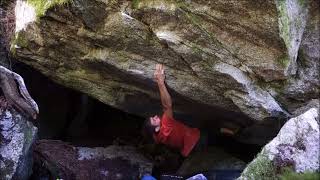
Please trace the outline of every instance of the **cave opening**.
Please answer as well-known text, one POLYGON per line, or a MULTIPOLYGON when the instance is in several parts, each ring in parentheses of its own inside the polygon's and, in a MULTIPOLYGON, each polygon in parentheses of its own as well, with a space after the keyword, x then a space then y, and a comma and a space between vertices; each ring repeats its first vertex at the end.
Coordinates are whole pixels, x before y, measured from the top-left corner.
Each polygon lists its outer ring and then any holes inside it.
MULTIPOLYGON (((145 117, 130 114, 114 108, 84 94, 62 86, 56 83, 30 67, 18 62, 14 62, 14 68, 15 72, 19 73, 24 79, 28 89, 31 95, 39 105, 40 113, 38 119, 33 122, 38 128, 38 138, 44 140, 60 140, 71 144, 78 147, 106 147, 112 145, 119 145, 117 146, 127 145, 136 147, 140 152, 153 162, 153 175, 158 178, 162 174, 174 174, 180 167, 184 160, 178 152, 167 148, 161 145, 157 145, 150 147, 150 143, 142 136, 141 131, 145 117)), ((232 137, 221 135, 215 135, 215 139, 214 146, 219 148, 235 157, 240 159, 246 163, 250 162, 261 149, 262 145, 247 144, 239 142, 232 137)), ((38 179, 44 170, 38 167, 34 167, 35 171, 30 179, 38 179)))
MULTIPOLYGON (((13 69, 23 77, 30 93, 39 106, 40 112, 37 120, 32 122, 39 128, 39 139, 51 139, 67 141, 75 145, 79 145, 91 147, 109 145, 118 139, 123 142, 133 137, 140 140, 141 136, 140 130, 144 120, 144 117, 133 115, 104 104, 97 100, 84 94, 62 86, 54 82, 40 73, 26 65, 16 62, 13 69)), ((135 141, 131 139, 130 141, 135 141)))

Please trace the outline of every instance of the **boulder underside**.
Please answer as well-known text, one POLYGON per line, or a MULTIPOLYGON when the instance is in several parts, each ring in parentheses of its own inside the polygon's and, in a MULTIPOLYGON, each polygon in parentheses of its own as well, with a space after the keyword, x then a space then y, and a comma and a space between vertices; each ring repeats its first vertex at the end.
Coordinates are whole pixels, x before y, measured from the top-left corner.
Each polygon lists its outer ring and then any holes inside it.
MULTIPOLYGON (((124 1, 74 0, 68 4, 55 6, 16 33, 16 38, 12 45, 12 51, 19 59, 60 84, 78 90, 119 109, 142 116, 147 116, 161 112, 160 102, 157 87, 153 80, 154 64, 161 63, 165 65, 166 73, 166 83, 173 98, 175 113, 180 117, 185 117, 195 120, 211 121, 219 126, 225 126, 245 128, 257 122, 275 119, 287 119, 294 110, 313 98, 317 98, 319 91, 319 74, 317 70, 319 63, 319 5, 319 1, 227 1, 183 1, 161 0, 154 1, 146 0, 124 1)), ((17 11, 22 12, 26 5, 16 6, 17 11)), ((18 17, 16 22, 24 21, 24 17, 18 17)))

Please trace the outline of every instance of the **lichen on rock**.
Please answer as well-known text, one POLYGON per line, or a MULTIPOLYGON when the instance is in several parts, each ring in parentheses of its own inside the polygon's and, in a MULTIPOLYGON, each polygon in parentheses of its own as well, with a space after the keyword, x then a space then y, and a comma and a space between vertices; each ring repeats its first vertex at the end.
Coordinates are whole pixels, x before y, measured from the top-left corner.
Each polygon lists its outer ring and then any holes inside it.
POLYGON ((35 127, 22 116, 18 114, 14 109, 9 110, 5 110, 1 111, 0 116, 0 133, 1 138, 0 145, 0 179, 10 179, 14 178, 19 179, 28 179, 32 172, 32 151, 31 147, 36 138, 37 128, 35 127))
POLYGON ((286 169, 291 169, 291 171, 298 173, 305 173, 312 172, 319 173, 319 159, 320 155, 319 138, 319 101, 315 106, 302 114, 289 120, 281 129, 277 136, 264 147, 261 152, 246 168, 239 179, 261 179, 263 177, 274 177, 270 179, 278 179, 286 169))
POLYGON ((279 27, 280 35, 284 41, 288 50, 289 60, 285 70, 287 75, 292 75, 296 74, 297 68, 297 60, 299 47, 301 42, 303 33, 305 29, 309 7, 309 2, 301 0, 278 0, 276 1, 279 17, 279 27))
POLYGON ((35 9, 36 14, 37 18, 41 18, 40 17, 45 15, 46 11, 51 8, 58 5, 64 5, 71 1, 72 0, 49 0, 51 1, 43 0, 27 0, 27 3, 33 6, 35 9))
POLYGON ((275 1, 199 1, 144 0, 126 1, 74 0, 66 6, 57 6, 47 9, 45 16, 27 25, 22 35, 26 46, 14 49, 19 60, 35 68, 58 83, 85 93, 107 104, 130 113, 146 116, 161 111, 160 107, 155 105, 159 99, 153 79, 154 64, 161 63, 166 66, 166 80, 168 87, 177 97, 175 110, 185 115, 196 112, 201 115, 203 105, 213 109, 222 108, 248 116, 256 123, 273 119, 287 119, 296 108, 301 106, 317 94, 319 87, 317 79, 319 73, 315 71, 319 55, 313 53, 317 47, 310 42, 316 42, 317 28, 317 1, 307 2, 279 0, 275 1), (287 72, 293 72, 297 69, 296 76, 288 76, 287 72), (201 105, 191 108, 195 103, 201 105), (305 65, 300 67, 302 60, 305 65))

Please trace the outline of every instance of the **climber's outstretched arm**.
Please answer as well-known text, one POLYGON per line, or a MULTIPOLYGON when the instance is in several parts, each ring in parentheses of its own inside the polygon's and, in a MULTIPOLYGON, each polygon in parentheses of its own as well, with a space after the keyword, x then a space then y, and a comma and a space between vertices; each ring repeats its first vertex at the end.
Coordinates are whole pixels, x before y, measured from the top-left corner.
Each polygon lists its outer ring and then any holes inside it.
POLYGON ((165 82, 164 66, 162 64, 158 64, 157 63, 156 68, 154 75, 156 82, 157 82, 160 93, 161 101, 164 113, 165 114, 169 117, 173 118, 172 103, 171 97, 166 87, 165 82))

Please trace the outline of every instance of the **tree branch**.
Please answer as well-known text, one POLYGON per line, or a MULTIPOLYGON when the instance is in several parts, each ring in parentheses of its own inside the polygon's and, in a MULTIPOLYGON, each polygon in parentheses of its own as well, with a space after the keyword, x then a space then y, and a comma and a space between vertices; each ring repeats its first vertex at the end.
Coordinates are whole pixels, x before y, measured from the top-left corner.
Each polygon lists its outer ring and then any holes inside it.
POLYGON ((21 76, 16 73, 13 72, 2 66, 0 66, 0 87, 1 87, 5 97, 7 100, 9 104, 14 105, 12 106, 16 108, 21 112, 26 113, 32 117, 33 119, 37 119, 36 118, 39 113, 39 109, 38 106, 34 100, 33 100, 28 92, 23 79, 21 76))

